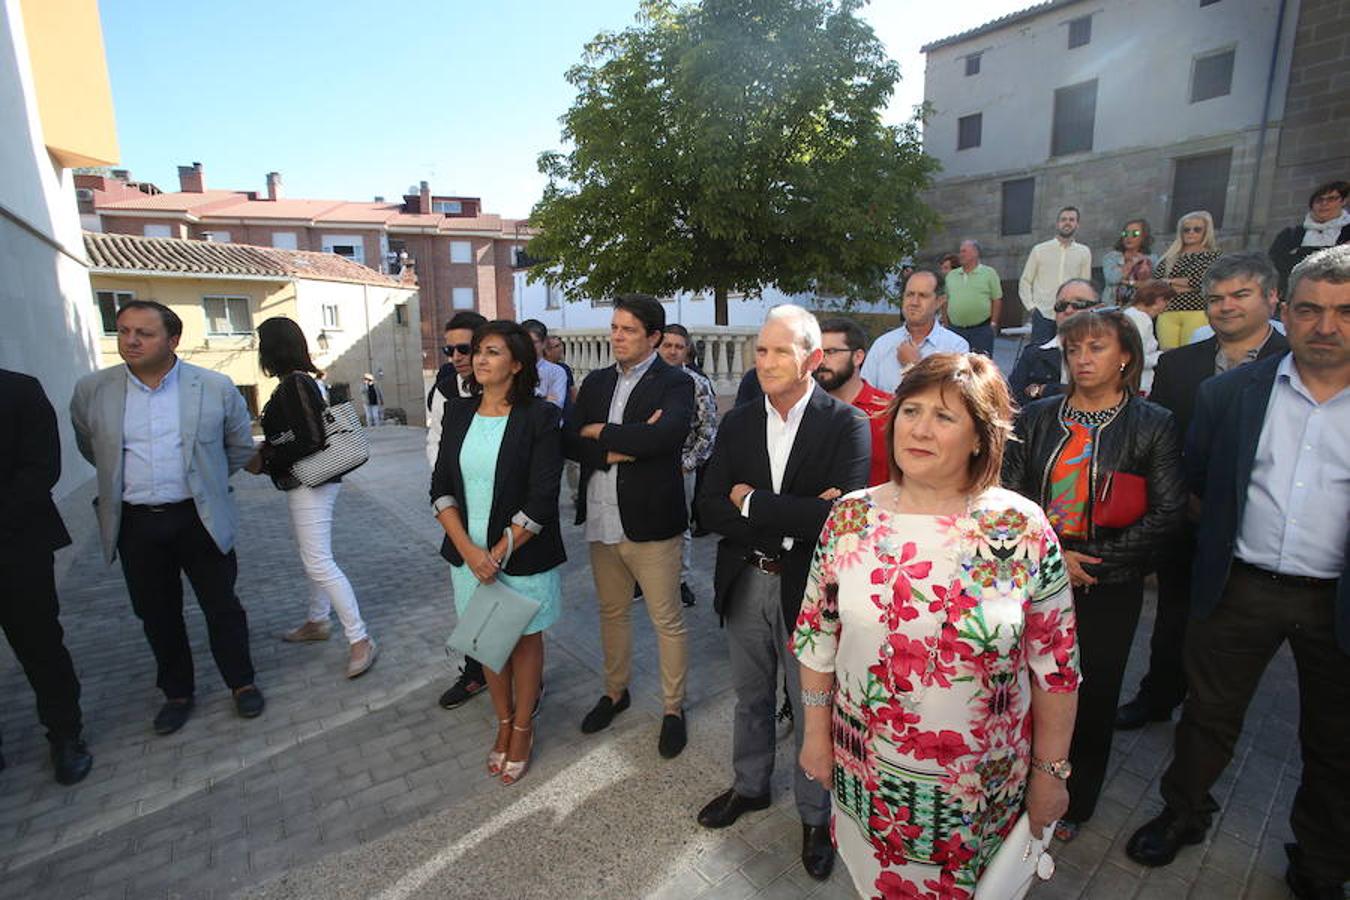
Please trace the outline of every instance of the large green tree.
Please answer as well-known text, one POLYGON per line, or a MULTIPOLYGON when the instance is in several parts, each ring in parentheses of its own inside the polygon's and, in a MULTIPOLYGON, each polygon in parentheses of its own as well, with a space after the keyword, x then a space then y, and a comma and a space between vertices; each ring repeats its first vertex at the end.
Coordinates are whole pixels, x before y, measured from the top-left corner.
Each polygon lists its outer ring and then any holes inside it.
POLYGON ((771 283, 788 292, 816 289, 849 297, 880 297, 887 274, 923 241, 936 219, 918 196, 937 166, 921 149, 916 122, 890 127, 881 118, 900 73, 858 11, 865 0, 703 0, 693 4, 643 0, 634 27, 598 35, 566 77, 579 93, 561 123, 570 152, 543 152, 538 167, 550 180, 530 219, 539 232, 527 252, 539 261, 530 274, 594 298, 638 290, 663 295, 682 290, 714 292, 718 323, 726 324, 728 291, 755 293, 771 283))

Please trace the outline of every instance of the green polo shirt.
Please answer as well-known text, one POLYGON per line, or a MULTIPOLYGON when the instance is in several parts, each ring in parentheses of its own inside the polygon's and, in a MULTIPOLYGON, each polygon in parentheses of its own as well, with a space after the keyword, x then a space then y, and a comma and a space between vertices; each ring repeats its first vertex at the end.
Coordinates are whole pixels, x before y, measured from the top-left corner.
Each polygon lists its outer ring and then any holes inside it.
POLYGON ((996 271, 988 265, 978 264, 973 272, 968 273, 959 266, 947 274, 945 282, 948 299, 948 318, 952 325, 967 327, 982 323, 990 318, 993 299, 1002 299, 1002 287, 996 271))

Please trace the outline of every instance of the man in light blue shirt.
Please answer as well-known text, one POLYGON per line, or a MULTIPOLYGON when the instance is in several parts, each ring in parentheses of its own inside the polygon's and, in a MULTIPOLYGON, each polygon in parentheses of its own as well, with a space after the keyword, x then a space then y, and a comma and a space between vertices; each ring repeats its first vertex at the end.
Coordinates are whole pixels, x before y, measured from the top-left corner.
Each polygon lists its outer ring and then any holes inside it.
POLYGON ((935 352, 969 352, 969 344, 965 339, 940 324, 939 315, 946 300, 945 283, 934 271, 922 269, 914 272, 905 283, 902 304, 905 324, 876 338, 869 350, 861 370, 862 378, 880 390, 891 394, 898 388, 906 369, 935 352))
POLYGON ((154 721, 155 733, 169 735, 186 724, 194 705, 195 679, 191 649, 183 616, 183 574, 189 578, 204 616, 213 656, 241 717, 254 718, 263 712, 264 698, 254 683, 246 614, 234 591, 237 569, 234 548, 236 514, 228 483, 230 474, 255 458, 249 413, 239 392, 227 376, 180 361, 175 354, 183 324, 173 310, 152 301, 130 301, 117 314, 118 350, 126 364, 88 374, 77 385, 71 401, 71 416, 80 452, 97 470, 98 492, 97 511, 105 560, 120 560, 135 615, 141 620, 157 664, 157 684, 166 699, 154 721))
POLYGON ((1287 640, 1297 667, 1302 773, 1289 820, 1297 843, 1285 845, 1290 859, 1285 879, 1297 897, 1339 897, 1350 874, 1350 590, 1350 260, 1350 244, 1310 255, 1293 270, 1283 317, 1291 352, 1250 363, 1203 382, 1188 437, 1185 461, 1190 487, 1201 504, 1185 660, 1189 691, 1176 732, 1174 759, 1160 783, 1165 810, 1134 833, 1125 850, 1134 861, 1153 867, 1168 864, 1183 845, 1201 843, 1218 806, 1209 792, 1231 760, 1246 710, 1268 664, 1287 640))
POLYGON ((539 380, 536 395, 563 409, 568 399, 567 373, 561 366, 548 360, 545 355, 545 348, 548 337, 547 327, 537 319, 529 319, 521 323, 522 328, 530 335, 536 351, 539 380))

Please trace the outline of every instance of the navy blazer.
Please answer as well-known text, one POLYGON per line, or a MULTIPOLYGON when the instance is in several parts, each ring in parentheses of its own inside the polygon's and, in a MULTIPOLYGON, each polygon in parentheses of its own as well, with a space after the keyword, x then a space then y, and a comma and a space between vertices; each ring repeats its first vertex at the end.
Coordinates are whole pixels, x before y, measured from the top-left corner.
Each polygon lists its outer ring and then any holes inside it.
POLYGON ((594 473, 608 471, 607 451, 616 451, 636 458, 633 462, 619 463, 617 481, 619 510, 625 536, 632 541, 665 540, 682 534, 689 522, 680 457, 693 418, 695 385, 682 369, 671 367, 657 355, 628 397, 621 424, 606 424, 597 440, 580 438, 580 429, 587 424, 606 423, 618 378, 615 364, 590 372, 584 379, 563 430, 566 455, 581 464, 576 525, 586 521, 588 481, 594 473), (663 414, 654 424, 646 424, 658 409, 663 414))
MULTIPOLYGON (((1180 435, 1184 439, 1193 416, 1200 385, 1215 376, 1214 365, 1219 344, 1216 336, 1167 351, 1160 356, 1156 366, 1153 387, 1148 399, 1172 412, 1180 435)), ((1288 350, 1287 340, 1280 332, 1272 328, 1268 339, 1259 352, 1257 361, 1273 355, 1281 355, 1288 350)))
MULTIPOLYGON (((1255 362, 1213 378, 1201 385, 1194 418, 1187 439, 1184 463, 1191 492, 1202 498, 1203 510, 1198 530, 1192 582, 1192 616, 1203 620, 1219 606, 1230 573, 1238 529, 1244 513, 1253 464, 1279 364, 1285 353, 1255 362)), ((1344 566, 1336 584, 1335 637, 1342 651, 1350 653, 1350 579, 1344 566)), ((1350 565, 1350 535, 1346 536, 1345 559, 1350 565)))
POLYGON ((1024 348, 1008 378, 1008 382, 1015 402, 1020 408, 1038 399, 1062 394, 1065 387, 1062 382, 1062 351, 1059 347, 1049 348, 1037 346, 1024 348), (1027 396, 1026 389, 1034 383, 1046 386, 1038 397, 1027 396))
MULTIPOLYGON (((487 537, 489 547, 494 545, 514 516, 522 512, 543 529, 518 548, 502 569, 507 575, 527 575, 541 573, 562 564, 566 558, 560 530, 559 498, 562 463, 558 406, 534 397, 529 402, 515 405, 510 410, 496 461, 492 506, 488 516, 487 537)), ((431 483, 431 502, 443 496, 453 496, 467 527, 468 506, 459 459, 464 439, 482 400, 480 395, 446 401, 441 440, 431 483)), ((442 541, 441 556, 454 565, 464 562, 447 535, 442 541)))
POLYGON ((713 453, 707 465, 697 499, 700 522, 706 528, 722 535, 718 548, 714 579, 716 612, 723 617, 736 581, 747 566, 746 557, 753 551, 782 558, 781 600, 788 632, 795 627, 814 550, 833 503, 818 496, 832 486, 845 494, 867 486, 871 463, 871 432, 865 413, 830 396, 823 388, 815 386, 802 418, 785 469, 780 492, 774 494, 766 438, 767 411, 763 399, 738 406, 727 412, 719 426, 713 453), (755 488, 747 518, 730 501, 731 488, 740 482, 755 488), (784 537, 795 539, 791 551, 781 549, 784 537))
POLYGON ((17 562, 34 557, 35 552, 53 551, 70 544, 71 540, 50 494, 61 473, 60 440, 55 413, 39 382, 31 376, 0 369, 0 420, 9 424, 0 440, 0 559, 17 562))

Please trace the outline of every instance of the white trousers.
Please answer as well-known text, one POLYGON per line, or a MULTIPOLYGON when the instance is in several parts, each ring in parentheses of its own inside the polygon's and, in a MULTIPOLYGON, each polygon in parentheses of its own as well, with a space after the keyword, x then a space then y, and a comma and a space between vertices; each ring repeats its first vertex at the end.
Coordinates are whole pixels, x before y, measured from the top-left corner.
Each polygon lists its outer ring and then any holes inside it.
POLYGON ((327 623, 331 610, 336 611, 349 643, 355 643, 367 637, 366 625, 362 619, 353 589, 348 579, 332 558, 331 537, 334 505, 341 487, 341 483, 329 483, 312 488, 303 485, 286 492, 292 523, 302 563, 311 587, 308 620, 327 623))

